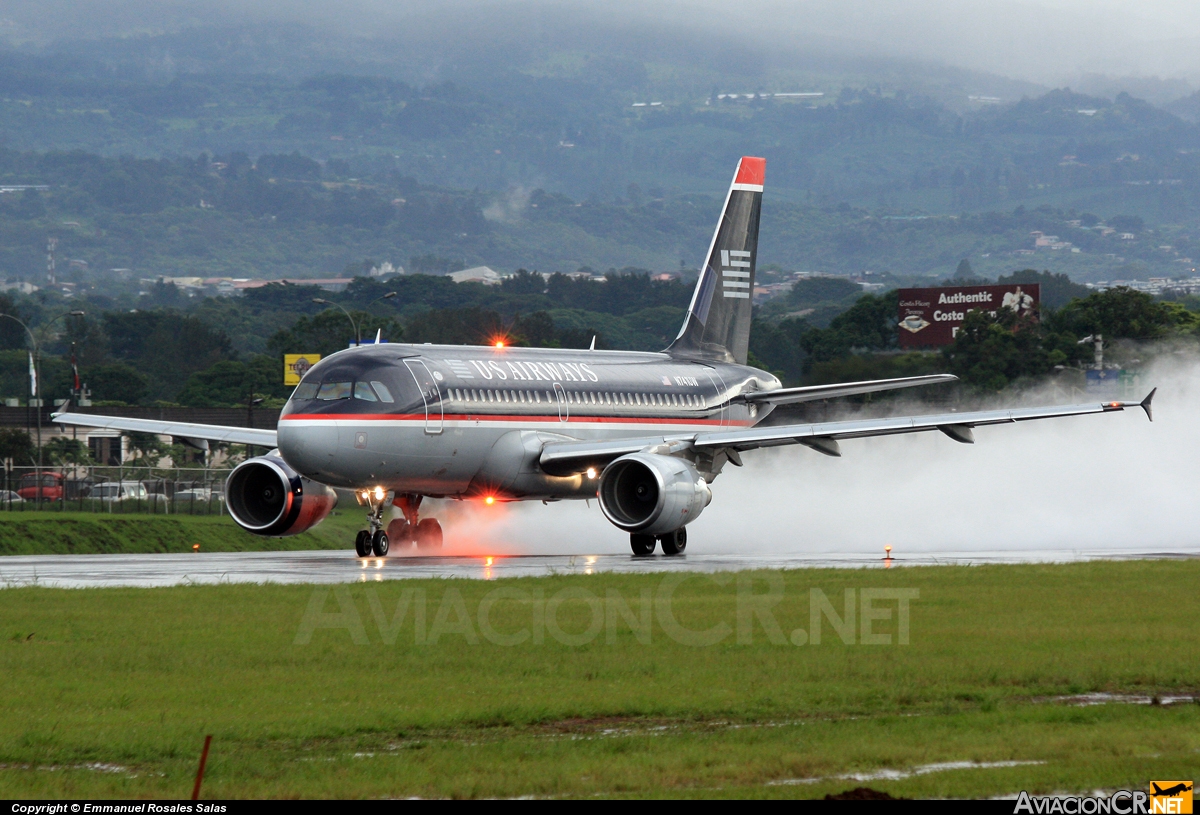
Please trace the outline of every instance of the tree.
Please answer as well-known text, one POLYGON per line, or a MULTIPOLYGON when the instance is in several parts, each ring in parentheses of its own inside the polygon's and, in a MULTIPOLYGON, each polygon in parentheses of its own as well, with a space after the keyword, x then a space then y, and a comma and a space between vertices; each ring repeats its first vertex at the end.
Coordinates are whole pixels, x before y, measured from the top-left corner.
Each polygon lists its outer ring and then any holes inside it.
MULTIPOLYGON (((268 340, 267 347, 268 353, 282 364, 282 355, 289 353, 319 353, 324 357, 349 347, 355 340, 354 330, 346 316, 340 309, 331 308, 311 317, 301 317, 289 328, 278 331, 268 340)), ((377 332, 381 329, 383 339, 393 342, 399 341, 406 336, 402 326, 391 317, 382 317, 363 311, 350 311, 361 332, 364 343, 373 342, 377 332)))
POLYGON ((952 344, 944 349, 944 355, 949 364, 950 370, 967 384, 984 391, 999 391, 1018 378, 1043 374, 1066 359, 1052 358, 1042 345, 1036 322, 1028 317, 1020 317, 1014 310, 1001 308, 993 316, 984 311, 973 309, 968 312, 952 344))
POLYGON ((27 466, 36 462, 36 456, 35 447, 29 434, 25 430, 14 428, 0 430, 0 459, 11 459, 15 466, 27 466))
POLYGON ((1085 285, 1074 283, 1065 273, 1053 274, 1048 271, 1038 272, 1032 268, 1013 272, 1010 276, 1000 275, 997 280, 997 285, 1020 284, 1038 284, 1040 288, 1040 302, 1043 310, 1053 310, 1061 308, 1073 299, 1086 297, 1092 292, 1085 285))
POLYGON ((209 367, 217 361, 232 358, 231 340, 224 333, 213 329, 195 316, 164 309, 154 311, 106 312, 104 316, 105 333, 109 336, 113 355, 122 361, 129 363, 148 376, 150 391, 147 398, 166 399, 174 397, 192 373, 209 367))
POLYGON ((1071 333, 1078 337, 1099 333, 1107 339, 1151 339, 1164 337, 1184 318, 1167 304, 1155 301, 1150 295, 1124 287, 1117 287, 1101 292, 1096 292, 1067 304, 1052 317, 1052 324, 1055 330, 1071 333))
POLYGON ((898 291, 892 291, 879 296, 870 294, 863 295, 851 308, 834 318, 827 329, 812 329, 802 335, 800 343, 813 362, 823 362, 847 355, 854 350, 884 350, 897 347, 897 333, 898 291))
POLYGON ((126 404, 138 404, 146 398, 150 391, 150 384, 146 376, 128 364, 117 362, 95 366, 81 373, 81 378, 91 392, 93 401, 101 401, 120 402, 126 404))
POLYGON ((545 278, 540 274, 523 269, 518 269, 512 276, 502 281, 500 285, 501 291, 510 294, 540 294, 545 291, 547 286, 545 278))
POLYGON ((423 312, 408 323, 408 334, 411 342, 420 343, 490 345, 499 339, 507 339, 510 332, 497 312, 477 307, 423 312))
POLYGON ((289 388, 282 384, 283 367, 281 361, 270 355, 257 355, 247 362, 239 361, 220 361, 204 371, 193 373, 179 393, 178 400, 183 405, 195 407, 244 406, 252 396, 282 399, 287 397, 289 388))
POLYGON ((61 436, 51 439, 43 445, 44 460, 52 466, 76 465, 81 466, 94 463, 87 446, 82 440, 61 436))
POLYGON ((842 301, 852 297, 862 296, 862 288, 851 280, 839 277, 811 277, 799 280, 792 287, 787 297, 789 304, 798 307, 814 306, 825 303, 842 301))
MULTIPOLYGON (((14 320, 8 319, 0 319, 0 350, 9 350, 24 349, 27 345, 27 335, 21 325, 14 320)), ((7 314, 20 318, 14 299, 8 292, 1 292, 0 297, 0 314, 7 314)))

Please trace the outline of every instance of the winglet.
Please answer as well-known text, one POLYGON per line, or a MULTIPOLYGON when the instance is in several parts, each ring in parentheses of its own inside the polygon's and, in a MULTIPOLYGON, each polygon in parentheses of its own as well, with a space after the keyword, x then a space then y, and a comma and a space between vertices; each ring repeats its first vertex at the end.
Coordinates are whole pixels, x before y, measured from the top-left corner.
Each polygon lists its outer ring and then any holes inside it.
POLYGON ((1145 411, 1148 418, 1151 422, 1153 421, 1152 410, 1152 400, 1158 388, 1155 387, 1138 405, 1145 411))

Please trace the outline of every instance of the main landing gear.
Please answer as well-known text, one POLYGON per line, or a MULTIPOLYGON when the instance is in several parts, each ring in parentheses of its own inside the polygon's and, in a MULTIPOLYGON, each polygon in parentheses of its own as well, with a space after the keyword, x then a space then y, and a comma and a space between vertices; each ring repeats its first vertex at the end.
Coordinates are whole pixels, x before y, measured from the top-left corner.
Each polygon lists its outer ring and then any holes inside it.
POLYGON ((387 534, 390 540, 401 546, 407 546, 414 542, 419 550, 440 549, 443 543, 443 533, 439 522, 433 518, 418 519, 418 509, 423 496, 411 494, 400 494, 392 502, 402 513, 404 517, 392 520, 387 527, 387 534))
POLYGON ((663 554, 669 556, 681 554, 685 551, 687 540, 686 528, 682 528, 656 537, 652 535, 635 533, 630 535, 631 550, 635 556, 646 556, 654 554, 656 543, 661 547, 663 554))

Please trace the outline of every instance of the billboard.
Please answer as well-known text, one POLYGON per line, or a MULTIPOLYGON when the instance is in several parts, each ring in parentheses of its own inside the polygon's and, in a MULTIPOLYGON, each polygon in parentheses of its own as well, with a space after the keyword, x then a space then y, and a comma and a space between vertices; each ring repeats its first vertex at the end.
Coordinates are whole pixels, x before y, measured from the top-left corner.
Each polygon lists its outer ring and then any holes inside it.
POLYGON ((297 385, 312 366, 321 359, 321 354, 284 354, 284 385, 297 385))
POLYGON ((1010 308, 1022 314, 1037 317, 1040 298, 1039 284, 1010 284, 1002 285, 899 289, 899 344, 901 348, 912 348, 951 345, 969 310, 982 310, 994 314, 1000 308, 1010 308))

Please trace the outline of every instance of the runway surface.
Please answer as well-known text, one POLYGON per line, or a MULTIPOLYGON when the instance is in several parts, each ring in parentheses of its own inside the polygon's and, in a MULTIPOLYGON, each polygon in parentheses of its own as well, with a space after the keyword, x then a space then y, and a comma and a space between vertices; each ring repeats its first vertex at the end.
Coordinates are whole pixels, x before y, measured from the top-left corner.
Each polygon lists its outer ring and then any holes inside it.
MULTIPOLYGON (((615 555, 446 556, 442 557, 406 556, 361 559, 345 551, 305 551, 301 552, 16 556, 0 558, 0 588, 34 585, 59 588, 150 587, 197 584, 242 583, 319 584, 365 582, 413 578, 438 578, 491 579, 569 574, 670 572, 702 572, 833 567, 880 568, 886 564, 878 557, 848 557, 831 554, 687 554, 675 557, 615 555)), ((1095 559, 1198 558, 1200 551, 1182 552, 1108 548, 1094 551, 1038 549, 993 558, 970 552, 950 552, 894 559, 893 566, 1042 562, 1066 562, 1095 559)))

